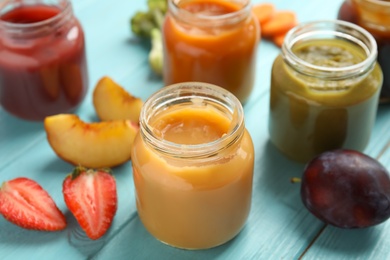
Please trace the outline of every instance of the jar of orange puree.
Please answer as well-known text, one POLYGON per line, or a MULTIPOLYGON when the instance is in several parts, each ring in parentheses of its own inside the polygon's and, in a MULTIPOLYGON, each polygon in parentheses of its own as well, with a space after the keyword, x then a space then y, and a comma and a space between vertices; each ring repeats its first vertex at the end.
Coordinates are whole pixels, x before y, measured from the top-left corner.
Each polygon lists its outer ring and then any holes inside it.
POLYGON ((370 140, 371 131, 375 121, 379 96, 383 80, 382 70, 376 61, 377 55, 377 43, 371 34, 360 26, 347 22, 331 21, 317 21, 301 24, 289 31, 284 41, 281 54, 275 59, 272 70, 271 83, 269 129, 270 139, 284 154, 293 159, 304 163, 319 154, 325 151, 341 148, 363 151, 370 140))
POLYGON ((254 149, 251 137, 244 125, 243 108, 236 97, 224 89, 207 83, 189 82, 172 85, 158 91, 145 102, 140 117, 140 130, 135 139, 132 154, 133 175, 136 192, 136 202, 139 216, 146 229, 158 240, 175 247, 189 249, 204 249, 214 247, 224 243, 236 236, 243 227, 250 211, 254 160, 254 149))
POLYGON ((243 103, 247 100, 253 88, 255 75, 256 52, 258 43, 260 39, 259 25, 251 12, 250 0, 237 0, 233 1, 217 0, 168 0, 168 12, 163 27, 163 40, 164 60, 163 73, 164 83, 168 85, 181 82, 194 81, 210 83, 223 87, 232 93, 243 103))

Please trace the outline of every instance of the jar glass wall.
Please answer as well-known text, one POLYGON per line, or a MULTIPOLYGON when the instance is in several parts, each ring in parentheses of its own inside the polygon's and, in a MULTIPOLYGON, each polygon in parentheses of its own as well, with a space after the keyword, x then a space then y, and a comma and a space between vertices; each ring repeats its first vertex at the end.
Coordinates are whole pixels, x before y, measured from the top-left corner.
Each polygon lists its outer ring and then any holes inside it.
POLYGON ((253 88, 255 76, 256 53, 260 36, 258 23, 251 12, 251 5, 249 0, 222 1, 216 0, 201 1, 197 0, 168 0, 168 10, 163 27, 163 47, 164 55, 163 78, 166 85, 182 82, 193 81, 211 83, 223 87, 238 97, 241 102, 246 102, 253 88))
POLYGON ((148 99, 142 108, 140 120, 140 130, 134 141, 132 153, 133 174, 136 191, 136 199, 139 216, 146 229, 160 241, 176 247, 190 249, 201 249, 210 248, 224 243, 236 236, 244 226, 250 210, 254 161, 254 149, 250 135, 245 128, 243 110, 239 100, 224 89, 209 84, 191 82, 193 83, 181 83, 163 88, 148 99))
POLYGON ((0 8, 0 104, 10 113, 24 119, 33 120, 42 120, 46 116, 75 110, 83 99, 87 91, 88 83, 84 35, 83 30, 78 20, 74 17, 71 4, 68 0, 14 1, 10 0, 2 4, 0 8))
POLYGON ((375 39, 364 29, 351 23, 340 21, 317 21, 298 25, 287 34, 282 48, 282 52, 275 60, 272 68, 270 104, 269 133, 271 142, 288 157, 301 162, 306 162, 316 155, 325 151, 340 148, 346 148, 363 151, 368 143, 376 116, 379 94, 383 78, 380 66, 376 63, 377 49, 375 39))
POLYGON ((390 2, 381 0, 345 0, 339 10, 338 15, 339 19, 351 22, 364 28, 374 36, 378 45, 378 57, 377 59, 383 71, 384 79, 381 91, 380 98, 380 103, 390 103, 390 2))

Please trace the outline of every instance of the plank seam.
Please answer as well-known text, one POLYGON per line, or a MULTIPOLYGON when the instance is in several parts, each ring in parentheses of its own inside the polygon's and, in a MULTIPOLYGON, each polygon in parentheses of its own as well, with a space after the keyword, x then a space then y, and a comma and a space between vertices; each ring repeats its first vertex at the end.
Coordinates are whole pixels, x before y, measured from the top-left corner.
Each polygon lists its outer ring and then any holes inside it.
POLYGON ((27 153, 30 149, 34 148, 35 145, 43 140, 44 140, 45 136, 44 134, 39 135, 41 136, 37 136, 35 140, 28 145, 23 149, 22 149, 17 152, 6 161, 1 163, 0 165, 2 170, 1 171, 16 162, 16 160, 22 156, 20 155, 27 153))
POLYGON ((388 142, 386 142, 388 143, 384 146, 376 157, 376 158, 378 161, 381 156, 382 158, 382 156, 386 151, 388 149, 390 145, 390 141, 388 142))
POLYGON ((311 247, 316 241, 320 236, 328 225, 326 224, 324 224, 324 225, 319 231, 314 238, 302 253, 299 257, 298 259, 301 260, 311 247))

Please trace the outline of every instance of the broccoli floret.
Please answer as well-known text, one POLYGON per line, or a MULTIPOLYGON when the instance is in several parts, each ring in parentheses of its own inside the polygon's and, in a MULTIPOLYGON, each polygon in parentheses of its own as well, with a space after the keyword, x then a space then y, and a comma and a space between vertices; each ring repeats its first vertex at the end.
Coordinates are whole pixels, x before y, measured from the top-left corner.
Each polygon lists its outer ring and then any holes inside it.
POLYGON ((150 37, 151 33, 151 30, 156 27, 153 16, 153 14, 149 12, 137 12, 131 19, 131 29, 137 36, 146 37, 150 37))

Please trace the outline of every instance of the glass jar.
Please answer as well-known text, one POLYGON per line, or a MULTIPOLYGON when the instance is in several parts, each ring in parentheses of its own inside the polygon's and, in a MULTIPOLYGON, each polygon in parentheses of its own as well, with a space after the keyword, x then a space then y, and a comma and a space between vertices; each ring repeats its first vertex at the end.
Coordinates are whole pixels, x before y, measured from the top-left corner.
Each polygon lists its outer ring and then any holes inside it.
POLYGON ((380 96, 380 103, 390 103, 390 2, 381 0, 345 0, 339 10, 338 17, 339 19, 351 22, 361 26, 373 35, 377 42, 378 48, 378 56, 377 60, 383 70, 384 79, 380 96))
POLYGON ((163 27, 163 47, 164 55, 163 78, 166 85, 182 82, 193 81, 210 83, 223 87, 235 95, 243 103, 247 100, 253 88, 255 76, 256 53, 260 37, 259 26, 251 11, 250 0, 237 0, 233 1, 217 0, 168 0, 168 10, 163 27))
POLYGON ((167 86, 150 97, 143 106, 140 117, 140 130, 135 139, 131 155, 138 213, 141 220, 148 231, 159 240, 174 247, 190 249, 201 249, 210 248, 224 243, 236 236, 245 224, 250 210, 254 161, 254 150, 251 138, 244 125, 243 108, 236 97, 224 89, 207 83, 188 82, 167 86))
POLYGON ((75 110, 83 99, 87 91, 88 81, 84 36, 83 30, 78 20, 74 17, 70 0, 40 0, 32 1, 24 0, 18 1, 12 0, 4 2, 0 7, 0 104, 10 113, 21 118, 31 120, 43 120, 46 116, 75 110))
POLYGON ((271 142, 288 157, 301 162, 306 162, 316 155, 325 151, 340 148, 346 148, 363 151, 368 143, 376 115, 379 94, 383 79, 382 72, 376 61, 377 53, 377 46, 375 40, 369 32, 354 24, 342 21, 316 21, 301 24, 292 29, 286 36, 281 53, 275 60, 272 67, 271 82, 269 132, 271 142))

